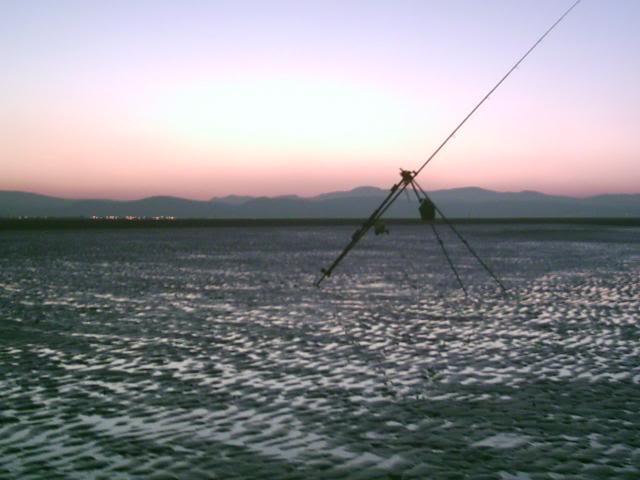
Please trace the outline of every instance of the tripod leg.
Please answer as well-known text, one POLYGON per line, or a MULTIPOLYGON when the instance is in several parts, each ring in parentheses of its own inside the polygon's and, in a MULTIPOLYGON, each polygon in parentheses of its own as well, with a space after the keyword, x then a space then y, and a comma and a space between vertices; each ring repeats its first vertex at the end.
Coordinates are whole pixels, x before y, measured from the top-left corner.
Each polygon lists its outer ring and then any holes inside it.
POLYGON ((435 208, 440 215, 443 220, 456 235, 480 264, 496 282, 499 286, 504 294, 506 292, 506 288, 499 279, 493 272, 485 263, 466 240, 457 230, 452 224, 442 213, 437 206, 435 208))
POLYGON ((451 269, 455 275, 459 285, 464 292, 466 297, 468 297, 468 293, 449 255, 440 236, 437 231, 435 227, 434 223, 430 223, 431 227, 438 242, 446 258, 451 269))

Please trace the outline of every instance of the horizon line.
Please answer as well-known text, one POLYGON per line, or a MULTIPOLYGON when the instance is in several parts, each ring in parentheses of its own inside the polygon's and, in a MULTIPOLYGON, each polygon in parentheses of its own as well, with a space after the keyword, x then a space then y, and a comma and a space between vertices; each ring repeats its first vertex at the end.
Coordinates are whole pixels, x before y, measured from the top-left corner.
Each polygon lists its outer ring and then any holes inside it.
MULTIPOLYGON (((35 195, 71 201, 85 201, 89 200, 96 201, 130 202, 140 201, 153 198, 170 198, 198 202, 210 202, 223 199, 230 197, 248 197, 252 199, 265 198, 276 199, 274 198, 292 197, 309 200, 329 194, 346 193, 352 192, 359 189, 370 188, 386 191, 390 189, 388 188, 372 185, 361 185, 345 190, 332 190, 312 195, 305 196, 294 193, 289 193, 273 195, 247 194, 237 194, 233 193, 220 196, 212 196, 208 198, 196 198, 167 194, 152 194, 128 199, 103 197, 83 196, 71 197, 34 191, 10 189, 1 189, 0 193, 15 193, 35 195)), ((532 193, 548 196, 578 199, 585 199, 602 196, 613 195, 640 195, 640 191, 636 192, 607 192, 582 195, 577 195, 550 193, 544 191, 528 189, 514 190, 498 190, 472 185, 457 187, 441 188, 427 191, 432 193, 455 190, 461 190, 476 189, 496 193, 532 193)))

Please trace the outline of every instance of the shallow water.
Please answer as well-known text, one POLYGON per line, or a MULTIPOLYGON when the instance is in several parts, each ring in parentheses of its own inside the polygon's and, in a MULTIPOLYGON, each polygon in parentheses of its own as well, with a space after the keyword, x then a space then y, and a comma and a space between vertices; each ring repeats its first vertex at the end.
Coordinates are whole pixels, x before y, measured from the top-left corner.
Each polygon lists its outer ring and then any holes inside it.
POLYGON ((471 295, 466 299, 429 232, 416 226, 394 227, 390 236, 368 237, 318 290, 313 285, 320 267, 327 266, 348 240, 353 227, 160 230, 77 232, 2 232, 0 240, 0 478, 483 478, 640 478, 640 229, 627 228, 518 226, 462 226, 461 231, 510 288, 506 298, 450 234, 444 237, 471 295))

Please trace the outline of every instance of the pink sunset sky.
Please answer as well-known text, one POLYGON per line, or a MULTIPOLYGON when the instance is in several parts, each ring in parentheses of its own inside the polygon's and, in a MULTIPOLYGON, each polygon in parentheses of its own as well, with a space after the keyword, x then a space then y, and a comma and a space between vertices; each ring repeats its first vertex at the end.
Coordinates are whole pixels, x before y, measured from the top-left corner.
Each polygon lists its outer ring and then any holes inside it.
MULTIPOLYGON (((415 169, 522 54, 572 2, 556 0, 244 1, 8 1, 0 2, 0 190, 18 190, 67 197, 133 199, 153 195, 172 195, 201 200, 224 195, 310 195, 364 185, 387 187, 397 180, 398 167, 415 169)), ((640 4, 634 0, 584 0, 472 118, 421 175, 421 184, 428 189, 474 186, 503 191, 536 190, 548 193, 581 196, 603 193, 640 193, 640 4)))

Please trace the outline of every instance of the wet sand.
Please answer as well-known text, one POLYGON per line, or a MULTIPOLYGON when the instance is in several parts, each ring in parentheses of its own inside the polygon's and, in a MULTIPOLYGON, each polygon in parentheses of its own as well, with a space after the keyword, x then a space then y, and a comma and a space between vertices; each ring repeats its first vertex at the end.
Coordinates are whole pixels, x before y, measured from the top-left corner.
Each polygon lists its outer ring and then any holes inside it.
POLYGON ((393 226, 391 236, 369 237, 319 290, 313 286, 319 272, 348 240, 353 227, 238 228, 123 231, 4 232, 0 239, 0 478, 386 478, 637 478, 640 474, 640 423, 637 412, 640 401, 640 229, 587 226, 465 225, 461 230, 510 288, 506 298, 450 235, 445 237, 471 296, 465 298, 429 233, 418 226, 393 226))

